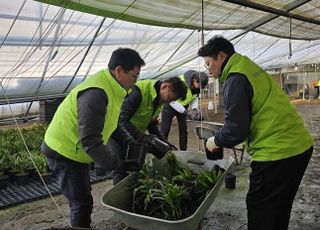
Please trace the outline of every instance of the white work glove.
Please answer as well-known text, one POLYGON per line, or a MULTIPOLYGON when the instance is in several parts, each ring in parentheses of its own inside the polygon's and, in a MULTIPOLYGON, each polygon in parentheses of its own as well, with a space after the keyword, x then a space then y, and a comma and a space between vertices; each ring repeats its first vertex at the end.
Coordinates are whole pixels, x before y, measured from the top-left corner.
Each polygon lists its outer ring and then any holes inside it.
POLYGON ((216 143, 214 141, 215 137, 211 137, 205 142, 206 144, 206 155, 208 160, 216 160, 223 159, 223 149, 216 145, 216 143))
POLYGON ((215 144, 214 140, 215 138, 214 136, 209 138, 208 139, 206 143, 206 148, 211 152, 216 152, 213 150, 220 148, 215 144))
POLYGON ((184 113, 187 117, 189 119, 193 121, 197 119, 196 118, 193 112, 188 110, 187 109, 184 113))

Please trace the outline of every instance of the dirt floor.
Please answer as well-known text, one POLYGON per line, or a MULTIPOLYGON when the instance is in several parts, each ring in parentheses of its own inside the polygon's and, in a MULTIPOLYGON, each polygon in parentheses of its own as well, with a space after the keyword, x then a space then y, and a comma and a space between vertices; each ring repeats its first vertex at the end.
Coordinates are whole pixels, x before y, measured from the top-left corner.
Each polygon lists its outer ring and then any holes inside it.
MULTIPOLYGON (((320 161, 320 100, 315 100, 310 102, 301 100, 295 102, 298 108, 315 140, 315 146, 313 155, 303 180, 297 193, 291 214, 291 218, 289 229, 296 230, 320 229, 320 173, 319 169, 320 161)), ((234 167, 233 172, 237 177, 236 184, 236 189, 232 190, 222 187, 217 197, 207 212, 203 219, 203 230, 215 229, 228 230, 246 229, 246 210, 245 199, 249 184, 248 180, 250 160, 248 155, 245 154, 243 163, 234 167)), ((0 229, 42 229, 63 227, 68 225, 68 219, 63 217, 51 199, 48 198, 6 209, 0 211, 0 229)), ((94 198, 94 210, 92 215, 93 223, 93 227, 97 229, 118 230, 125 229, 125 225, 115 219, 111 211, 102 205, 100 200, 102 195, 112 187, 111 180, 92 185, 92 190, 94 198)), ((223 110, 219 109, 217 115, 212 111, 208 111, 203 105, 203 113, 206 120, 219 122, 223 121, 223 110)), ((189 127, 189 142, 188 146, 189 150, 198 150, 198 145, 197 139, 191 124, 189 127)), ((61 195, 54 197, 64 213, 68 214, 68 206, 65 199, 61 195)), ((172 143, 178 145, 178 134, 176 124, 173 124, 169 138, 172 143)), ((227 151, 228 155, 233 156, 233 152, 227 151)), ((205 100, 203 104, 207 103, 205 100)))

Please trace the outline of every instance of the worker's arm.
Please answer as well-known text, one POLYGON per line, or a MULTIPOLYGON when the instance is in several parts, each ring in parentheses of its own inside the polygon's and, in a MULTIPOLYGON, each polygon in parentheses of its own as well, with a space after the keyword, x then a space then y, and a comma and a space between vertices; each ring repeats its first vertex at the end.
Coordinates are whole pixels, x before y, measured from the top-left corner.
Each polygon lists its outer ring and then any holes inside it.
POLYGON ((177 101, 173 101, 168 104, 175 110, 180 113, 185 113, 186 111, 185 107, 182 105, 177 101))
POLYGON ((247 138, 249 133, 251 120, 251 103, 253 95, 253 90, 251 85, 248 80, 244 75, 236 73, 229 76, 226 81, 223 89, 225 109, 225 119, 223 128, 221 128, 219 132, 216 133, 214 141, 217 146, 221 147, 225 147, 229 148, 241 143, 247 138))
POLYGON ((104 145, 102 138, 102 133, 104 125, 107 105, 108 105, 108 98, 105 92, 98 88, 90 88, 84 91, 83 91, 78 94, 77 103, 77 111, 81 145, 91 158, 101 166, 107 169, 116 169, 120 167, 121 161, 117 158, 117 154, 111 151, 108 146, 104 145))
POLYGON ((139 107, 141 103, 142 99, 142 95, 140 90, 137 86, 133 86, 132 90, 128 96, 125 99, 122 105, 120 116, 119 118, 118 127, 116 131, 118 137, 119 136, 127 140, 131 140, 133 137, 135 140, 139 140, 143 135, 130 121, 139 107))
POLYGON ((174 102, 170 102, 169 104, 172 108, 178 112, 187 116, 188 118, 188 119, 192 120, 196 120, 197 118, 192 111, 187 110, 185 107, 178 102, 176 101, 172 101, 174 102))
POLYGON ((199 97, 197 97, 193 99, 190 103, 190 108, 193 109, 197 109, 198 111, 199 105, 199 97))
POLYGON ((165 141, 165 138, 160 131, 159 125, 159 121, 156 119, 153 120, 152 119, 147 128, 147 129, 150 134, 153 134, 157 136, 160 140, 165 141))

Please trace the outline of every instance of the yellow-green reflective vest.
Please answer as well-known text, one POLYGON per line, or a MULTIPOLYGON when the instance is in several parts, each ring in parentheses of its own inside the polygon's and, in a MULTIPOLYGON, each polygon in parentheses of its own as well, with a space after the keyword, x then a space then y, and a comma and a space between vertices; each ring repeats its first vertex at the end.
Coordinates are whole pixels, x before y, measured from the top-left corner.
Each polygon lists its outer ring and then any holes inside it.
POLYGON ((251 107, 251 114, 252 118, 249 136, 247 140, 247 149, 249 153, 254 161, 271 161, 283 159, 296 155, 303 152, 309 148, 313 143, 311 136, 305 127, 302 119, 298 114, 294 106, 290 103, 289 99, 270 75, 263 70, 248 58, 237 53, 231 56, 222 73, 220 80, 224 81, 231 73, 240 73, 246 76, 250 83, 253 89, 253 95, 251 107))
POLYGON ((193 95, 190 88, 189 88, 183 75, 179 76, 179 77, 184 83, 187 87, 187 92, 185 100, 178 99, 177 102, 178 102, 182 105, 185 106, 191 103, 197 96, 196 94, 193 95))
POLYGON ((123 87, 117 82, 108 70, 102 70, 89 77, 83 82, 74 88, 64 100, 58 108, 49 126, 45 135, 45 142, 49 147, 65 157, 78 162, 85 163, 91 163, 93 160, 85 151, 82 147, 80 141, 77 108, 77 96, 79 92, 89 88, 99 88, 105 91, 108 98, 108 102, 103 130, 101 134, 104 144, 106 144, 110 136, 117 126, 121 106, 127 93, 123 87))
POLYGON ((152 120, 157 118, 163 106, 161 105, 156 108, 154 108, 154 101, 157 96, 157 94, 156 90, 154 86, 156 82, 155 80, 141 80, 136 83, 136 86, 140 89, 142 97, 141 103, 137 110, 133 116, 130 121, 139 131, 143 133, 146 131, 149 124, 152 120))

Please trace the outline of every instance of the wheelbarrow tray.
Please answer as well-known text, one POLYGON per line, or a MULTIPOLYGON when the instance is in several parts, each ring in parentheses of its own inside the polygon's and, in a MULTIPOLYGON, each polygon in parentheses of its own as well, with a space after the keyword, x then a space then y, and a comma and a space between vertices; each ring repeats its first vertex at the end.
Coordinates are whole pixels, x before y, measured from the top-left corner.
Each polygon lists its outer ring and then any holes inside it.
MULTIPOLYGON (((225 170, 220 178, 194 213, 190 216, 184 219, 171 221, 152 217, 134 213, 130 211, 132 200, 132 186, 137 173, 134 173, 130 175, 104 194, 102 198, 102 204, 107 207, 113 210, 116 218, 131 228, 142 230, 174 230, 197 229, 204 215, 215 199, 220 189, 226 174, 230 169, 233 163, 233 158, 228 156, 224 159, 216 161, 210 161, 206 159, 206 155, 202 152, 180 151, 174 151, 175 154, 180 162, 189 166, 194 171, 213 170, 215 164, 217 165, 225 170), (196 163, 189 163, 194 162, 196 163)), ((165 160, 160 160, 153 159, 153 166, 160 174, 165 175, 167 165, 165 160)))
POLYGON ((196 127, 201 127, 209 129, 215 132, 217 132, 223 127, 223 123, 214 122, 206 121, 190 121, 188 120, 187 122, 189 127, 189 124, 191 128, 195 133, 196 131, 196 127))

